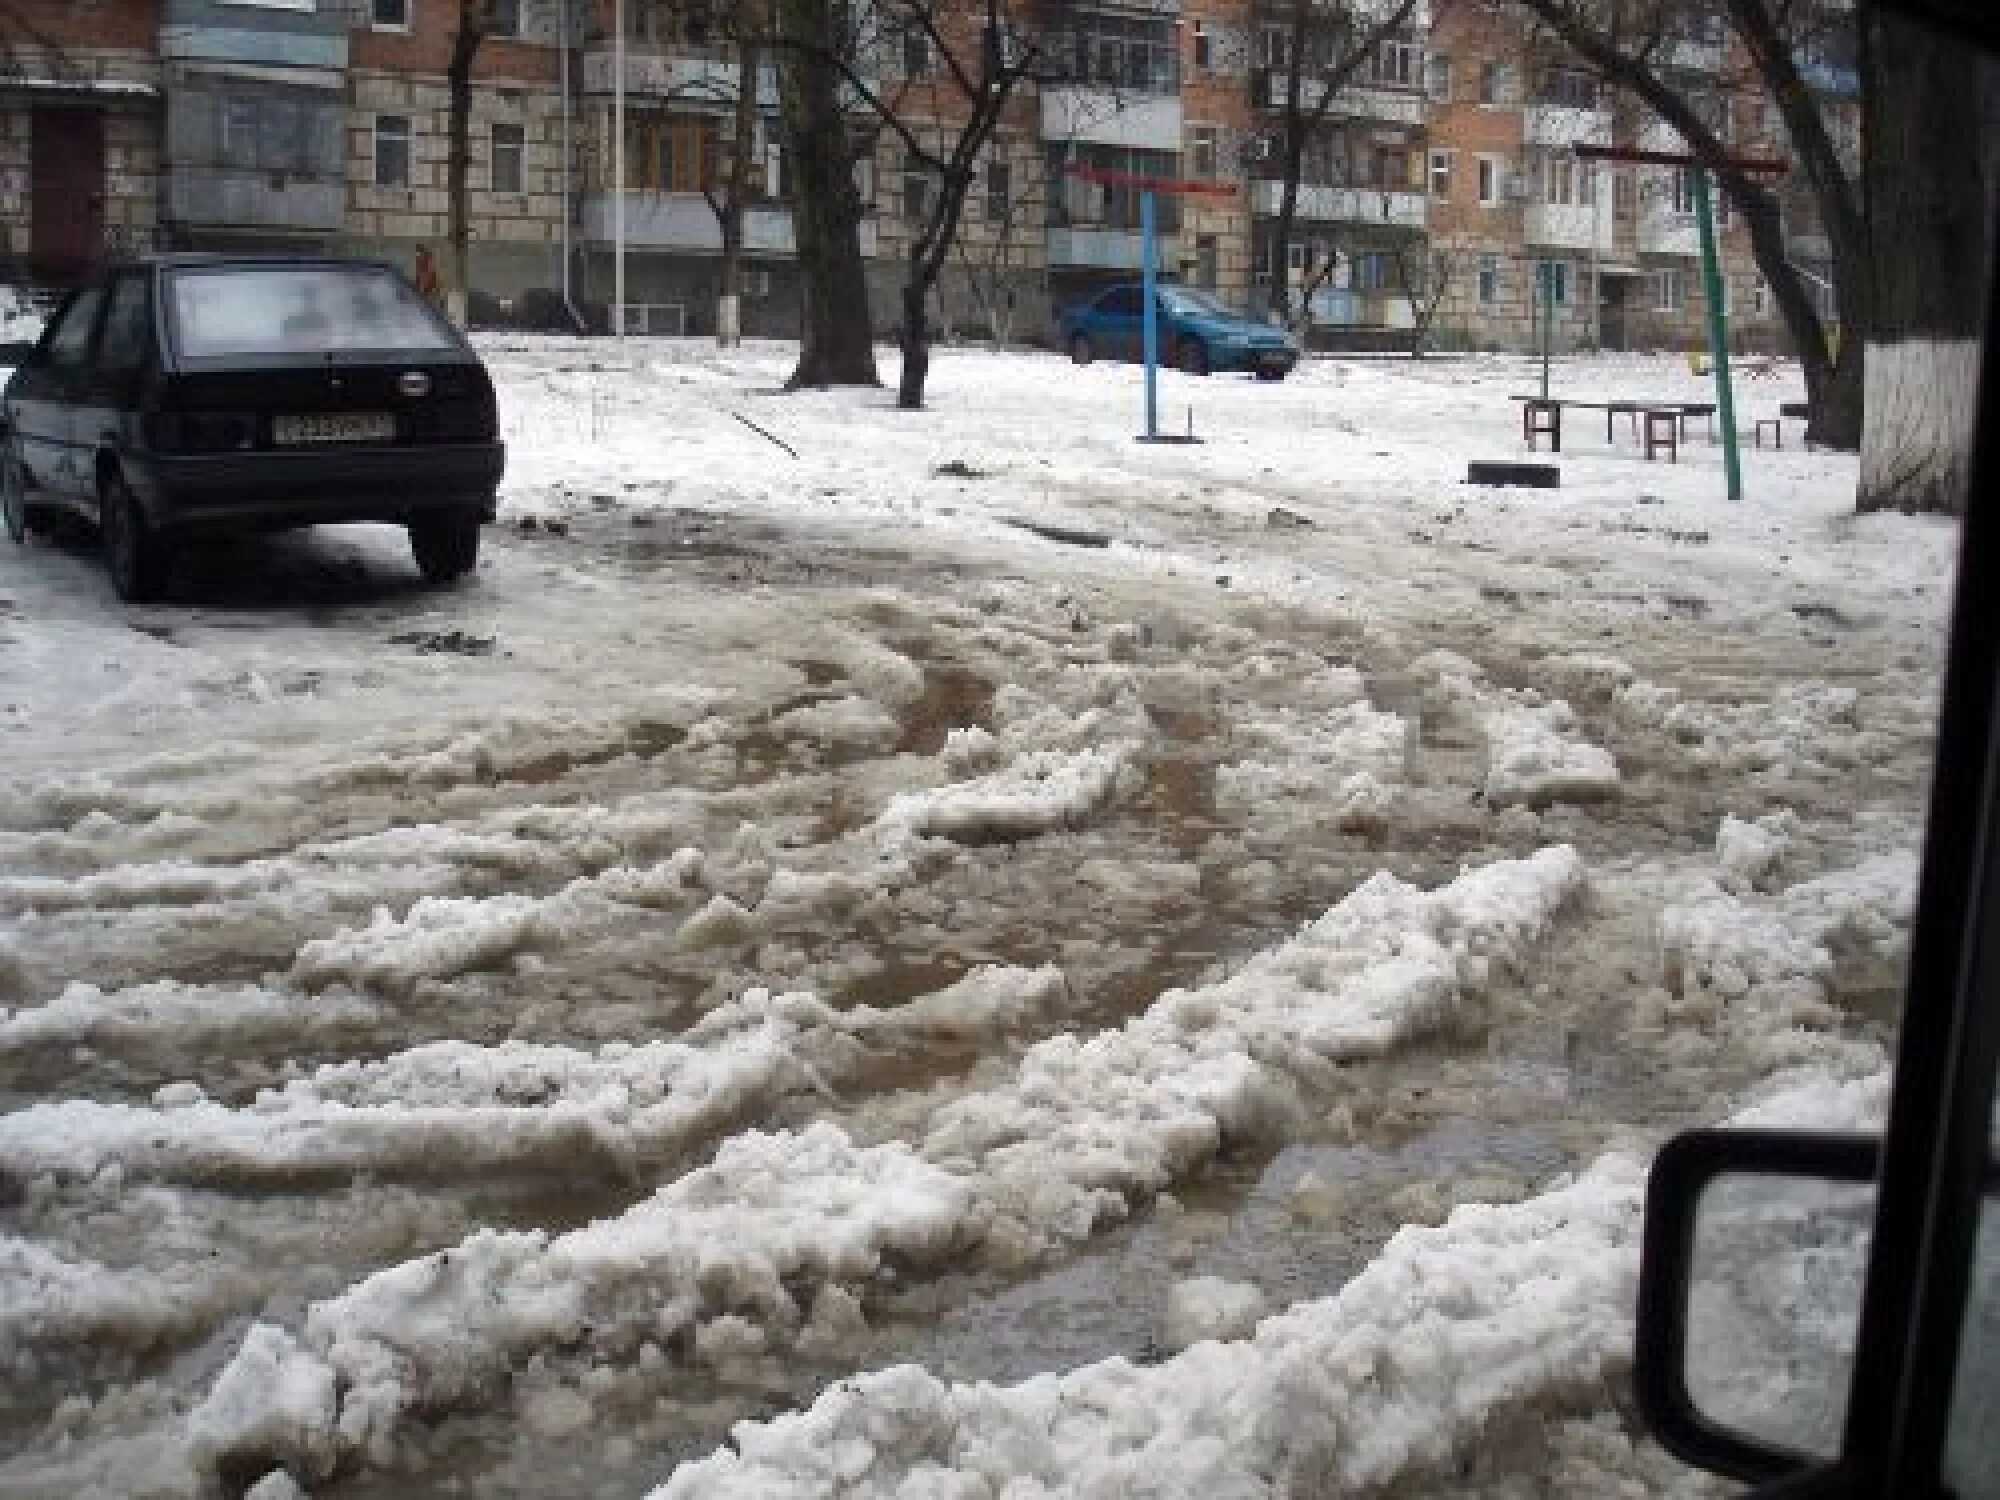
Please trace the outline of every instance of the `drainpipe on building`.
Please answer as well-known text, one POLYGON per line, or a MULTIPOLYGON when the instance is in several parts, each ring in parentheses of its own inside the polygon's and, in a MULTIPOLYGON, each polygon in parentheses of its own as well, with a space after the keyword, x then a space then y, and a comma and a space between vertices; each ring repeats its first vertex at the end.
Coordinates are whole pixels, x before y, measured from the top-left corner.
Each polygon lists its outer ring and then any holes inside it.
POLYGON ((626 320, 625 245, 625 0, 615 0, 614 17, 613 224, 614 252, 614 291, 612 321, 614 334, 619 341, 624 339, 626 320))
POLYGON ((571 49, 573 41, 568 0, 559 0, 559 54, 561 109, 561 261, 560 280, 562 301, 574 331, 583 332, 586 326, 573 300, 572 275, 572 216, 573 212, 572 165, 573 156, 571 70, 571 49))

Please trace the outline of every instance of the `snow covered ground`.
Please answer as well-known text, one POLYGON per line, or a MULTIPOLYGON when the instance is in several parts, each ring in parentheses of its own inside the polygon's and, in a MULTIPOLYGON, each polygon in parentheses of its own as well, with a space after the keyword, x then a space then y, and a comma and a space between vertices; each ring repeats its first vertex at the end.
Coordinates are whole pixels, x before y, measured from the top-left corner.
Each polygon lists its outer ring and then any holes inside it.
MULTIPOLYGON (((170 606, 121 608, 82 541, 0 555, 0 1495, 642 1495, 1353 1494, 1450 1488, 1499 1495, 1712 1494, 1631 1429, 1622 1398, 1643 1153, 1668 1129, 1752 1112, 1848 1123, 1877 1112, 1911 897, 1955 528, 1851 513, 1852 459, 1751 449, 1745 503, 1723 499, 1719 451, 1697 437, 1670 466, 1576 423, 1557 491, 1468 489, 1465 462, 1517 454, 1523 361, 1313 362, 1284 385, 1166 375, 1164 409, 1200 446, 1136 444, 1138 372, 1026 354, 941 351, 927 413, 896 413, 885 391, 780 395, 787 349, 503 339, 488 344, 510 446, 510 477, 476 582, 425 592, 395 532, 368 527, 248 541, 192 560, 170 606)), ((1702 399, 1683 362, 1612 356, 1558 364, 1558 392, 1702 399)), ((1784 378, 1740 389, 1746 423, 1797 394, 1784 378)))

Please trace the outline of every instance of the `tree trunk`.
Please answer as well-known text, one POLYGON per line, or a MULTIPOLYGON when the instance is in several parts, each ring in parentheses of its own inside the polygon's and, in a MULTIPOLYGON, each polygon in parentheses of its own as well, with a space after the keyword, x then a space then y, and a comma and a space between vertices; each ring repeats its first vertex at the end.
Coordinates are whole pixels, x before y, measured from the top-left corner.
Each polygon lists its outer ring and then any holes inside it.
POLYGON ((716 336, 719 347, 735 347, 741 344, 744 228, 757 119, 759 51, 755 43, 746 37, 737 45, 738 87, 734 107, 729 173, 718 215, 721 240, 720 279, 716 336))
POLYGON ((829 0, 778 0, 779 31, 789 42, 781 62, 781 106, 791 165, 790 190, 803 301, 799 360, 786 388, 880 384, 875 362, 866 275, 859 234, 863 206, 854 180, 854 155, 839 98, 840 72, 830 56, 838 43, 829 0))
POLYGON ((448 241, 443 280, 449 315, 462 327, 469 318, 469 201, 470 123, 473 65, 486 33, 485 0, 460 0, 457 29, 447 67, 448 101, 447 187, 448 241))
POLYGON ((928 284, 922 277, 920 268, 913 265, 909 279, 901 294, 900 346, 902 359, 897 402, 899 409, 921 410, 930 361, 929 341, 926 319, 928 284))
POLYGON ((1857 508, 1964 514, 1969 498, 1969 463, 1975 426, 1980 346, 1993 235, 1992 210, 2000 179, 2000 69, 1965 46, 1875 6, 1864 6, 1864 178, 1869 209, 1872 315, 1868 331, 1866 420, 1857 508))

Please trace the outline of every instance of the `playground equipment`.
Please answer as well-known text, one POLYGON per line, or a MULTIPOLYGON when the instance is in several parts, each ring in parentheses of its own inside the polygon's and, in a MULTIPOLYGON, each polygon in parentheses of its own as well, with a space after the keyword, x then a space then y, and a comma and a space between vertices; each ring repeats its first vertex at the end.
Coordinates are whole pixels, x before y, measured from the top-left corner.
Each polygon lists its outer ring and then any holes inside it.
POLYGON ((1157 290, 1158 286, 1158 251, 1156 195, 1228 197, 1238 191, 1234 183, 1158 177, 1072 163, 1065 167, 1066 174, 1088 182, 1137 190, 1140 194, 1143 294, 1144 429, 1138 440, 1151 443, 1183 443, 1196 441, 1191 430, 1185 435, 1162 434, 1159 428, 1157 382, 1159 347, 1157 290))

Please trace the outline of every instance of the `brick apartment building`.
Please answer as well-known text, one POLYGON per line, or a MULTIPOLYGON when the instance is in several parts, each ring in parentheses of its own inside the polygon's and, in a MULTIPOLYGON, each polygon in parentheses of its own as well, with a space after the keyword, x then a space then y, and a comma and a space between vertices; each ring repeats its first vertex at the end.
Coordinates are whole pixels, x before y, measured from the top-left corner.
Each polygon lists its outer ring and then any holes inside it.
MULTIPOLYGON (((0 62, 0 273, 61 280, 104 254, 149 246, 335 247, 402 260, 446 240, 446 67, 459 0, 10 0, 0 62)), ((1594 164, 1574 156, 1579 142, 1672 148, 1673 134, 1606 90, 1504 0, 1430 0, 1336 95, 1308 145, 1287 268, 1292 285, 1311 284, 1315 334, 1330 341, 1392 341, 1417 318, 1407 273, 1437 278, 1439 344, 1526 348, 1537 338, 1540 287, 1561 346, 1684 347, 1701 341, 1705 316, 1688 181, 1675 169, 1594 164)), ((939 294, 938 316, 949 327, 1019 339, 1046 335, 1053 308, 1141 268, 1137 193, 1074 166, 1203 181, 1210 192, 1160 200, 1162 270, 1254 307, 1274 268, 1275 142, 1288 63, 1282 0, 1019 0, 1020 22, 1043 46, 1043 68, 1010 107, 983 162, 939 294)), ((630 326, 661 333, 712 329, 721 231, 703 188, 734 131, 738 64, 685 0, 496 0, 493 33, 477 58, 472 135, 472 273, 476 313, 570 300, 598 317, 608 300, 621 199, 630 326), (614 104, 620 53, 624 70, 623 192, 615 180, 614 104)), ((797 284, 774 70, 767 57, 756 77, 745 328, 782 335, 796 328, 797 284)), ((879 131, 859 173, 878 320, 889 324, 911 233, 939 186, 893 131, 879 131)), ((922 140, 948 143, 966 106, 921 38, 902 35, 878 45, 866 63, 922 140)), ((1775 110, 1725 79, 1730 50, 1719 32, 1678 43, 1673 67, 1712 79, 1731 143, 1756 154, 1784 154, 1775 110)), ((1776 320, 1739 227, 1723 218, 1722 245, 1732 326, 1747 345, 1776 341, 1776 320)), ((1855 74, 1836 57, 1807 67, 1846 150, 1858 149, 1855 74)), ((1798 264, 1824 286, 1826 251, 1802 193, 1785 190, 1798 264)))

